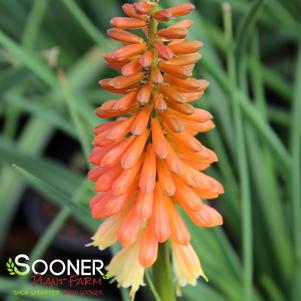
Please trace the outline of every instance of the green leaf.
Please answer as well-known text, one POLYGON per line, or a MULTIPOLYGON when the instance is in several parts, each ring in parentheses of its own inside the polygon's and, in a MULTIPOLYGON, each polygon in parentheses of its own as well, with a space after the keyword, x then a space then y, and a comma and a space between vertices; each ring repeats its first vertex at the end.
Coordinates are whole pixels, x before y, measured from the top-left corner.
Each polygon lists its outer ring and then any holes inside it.
POLYGON ((18 60, 19 60, 29 68, 40 78, 52 87, 52 88, 57 89, 58 85, 56 78, 51 70, 47 66, 44 62, 40 60, 38 56, 34 55, 31 51, 24 49, 1 31, 0 32, 0 44, 6 48, 14 54, 18 60))
POLYGON ((70 201, 70 198, 63 193, 47 183, 41 180, 36 176, 32 174, 24 169, 18 166, 14 165, 15 169, 29 181, 33 186, 44 194, 52 199, 58 204, 64 207, 68 207, 81 223, 86 226, 94 232, 98 224, 97 221, 93 220, 88 209, 83 206, 70 201))

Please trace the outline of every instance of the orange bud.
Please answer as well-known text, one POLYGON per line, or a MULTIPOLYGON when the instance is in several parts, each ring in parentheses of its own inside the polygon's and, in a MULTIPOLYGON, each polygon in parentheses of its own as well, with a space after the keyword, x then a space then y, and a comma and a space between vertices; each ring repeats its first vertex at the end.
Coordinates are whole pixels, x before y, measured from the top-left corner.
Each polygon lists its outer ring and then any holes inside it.
POLYGON ((166 199, 162 193, 159 183, 157 183, 155 189, 154 193, 154 197, 153 216, 152 214, 153 222, 153 228, 155 236, 159 242, 163 243, 164 242, 170 237, 171 232, 169 222, 166 199))
POLYGON ((160 57, 166 60, 170 60, 174 55, 171 49, 162 42, 160 41, 156 41, 154 44, 155 47, 160 57))
POLYGON ((130 186, 134 185, 135 181, 137 178, 141 165, 143 161, 143 158, 141 157, 138 162, 133 168, 125 169, 122 171, 121 175, 117 178, 112 186, 112 191, 114 195, 121 195, 127 193, 132 187, 130 186))
POLYGON ((138 12, 136 13, 143 14, 149 14, 151 11, 151 7, 152 9, 151 5, 146 2, 142 1, 138 1, 140 2, 137 2, 133 4, 135 9, 138 12))
POLYGON ((136 102, 138 91, 138 90, 131 92, 127 94, 115 102, 112 108, 113 108, 113 110, 121 111, 126 110, 133 106, 136 102))
POLYGON ((163 82, 164 80, 163 75, 161 73, 159 68, 154 68, 151 73, 151 79, 154 84, 159 84, 163 82))
POLYGON ((199 80, 192 78, 184 79, 180 79, 169 74, 165 74, 164 79, 169 83, 178 87, 180 87, 189 91, 198 89, 202 87, 203 83, 201 80, 199 80))
POLYGON ((188 30, 184 28, 170 28, 170 27, 165 29, 161 29, 158 31, 158 35, 163 38, 170 40, 175 39, 181 39, 185 38, 188 34, 188 30))
POLYGON ((130 169, 134 167, 138 162, 139 161, 144 150, 145 145, 149 135, 149 131, 147 128, 142 135, 136 137, 127 150, 123 155, 121 159, 121 166, 125 169, 130 169))
POLYGON ((200 210, 201 211, 194 212, 196 211, 185 210, 189 216, 195 224, 201 227, 212 227, 219 226, 223 224, 223 218, 217 210, 207 205, 203 205, 200 210))
POLYGON ((196 7, 192 4, 179 4, 181 5, 176 5, 168 9, 170 10, 173 17, 183 16, 188 14, 192 12, 195 8, 196 7))
POLYGON ((183 207, 184 209, 187 208, 194 211, 199 211, 202 207, 203 205, 200 199, 196 193, 190 187, 185 184, 176 176, 175 175, 174 179, 176 186, 176 192, 174 196, 172 197, 174 201, 183 207))
POLYGON ((148 103, 150 99, 153 87, 153 86, 152 82, 148 82, 141 88, 137 96, 137 98, 138 102, 142 105, 144 105, 148 103))
POLYGON ((164 122, 170 130, 175 131, 173 132, 179 133, 185 130, 185 129, 184 125, 187 123, 185 123, 173 116, 169 116, 168 111, 166 113, 162 112, 160 114, 160 118, 161 116, 164 122))
POLYGON ((107 30, 108 35, 114 40, 116 40, 125 43, 143 43, 144 41, 142 38, 136 35, 126 31, 120 29, 114 28, 107 30))
POLYGON ((126 135, 129 133, 132 123, 134 120, 134 116, 131 117, 121 121, 119 124, 113 127, 109 130, 106 138, 112 140, 117 141, 121 139, 126 135))
POLYGON ((121 69, 122 74, 125 76, 131 76, 142 71, 141 64, 140 66, 139 59, 135 59, 131 61, 128 64, 124 65, 121 69))
POLYGON ((192 26, 193 22, 192 20, 188 19, 184 20, 182 20, 178 22, 177 22, 170 26, 170 28, 183 28, 188 29, 192 26))
POLYGON ((153 59, 153 52, 148 50, 144 54, 140 56, 139 61, 142 67, 147 68, 151 67, 153 59))
POLYGON ((165 161, 167 166, 169 170, 179 175, 183 173, 183 164, 181 160, 180 160, 178 156, 170 145, 168 145, 168 156, 165 161))
POLYGON ((155 152, 159 158, 163 159, 167 158, 168 154, 168 144, 166 139, 162 131, 160 123, 156 118, 152 118, 151 124, 152 132, 152 139, 154 147, 155 152))
POLYGON ((190 42, 185 42, 174 44, 170 44, 168 45, 171 50, 176 54, 178 55, 181 54, 185 54, 197 52, 203 45, 203 43, 199 41, 188 41, 190 42))
POLYGON ((95 188, 96 191, 99 192, 105 192, 109 190, 111 190, 111 188, 114 182, 120 174, 121 174, 122 170, 121 166, 118 164, 110 168, 101 176, 100 177, 96 183, 95 188))
POLYGON ((158 241, 155 236, 154 231, 154 226, 152 220, 148 221, 148 222, 143 234, 140 246, 139 255, 139 261, 141 265, 145 268, 147 268, 154 264, 157 258, 158 250, 158 241))
POLYGON ((129 246, 137 240, 142 221, 141 220, 137 215, 135 206, 133 206, 127 214, 124 221, 121 226, 118 232, 118 239, 122 246, 126 247, 129 246))
POLYGON ((163 84, 158 86, 158 90, 168 98, 176 102, 181 103, 185 102, 185 97, 175 89, 168 85, 163 85, 163 84))
POLYGON ((145 106, 138 114, 134 121, 132 125, 131 132, 135 135, 137 136, 142 135, 145 130, 147 126, 149 121, 150 115, 152 108, 149 106, 145 106))
POLYGON ((159 65, 161 70, 176 77, 182 78, 184 79, 192 76, 192 72, 194 68, 194 65, 180 66, 175 66, 166 62, 163 61, 159 63, 159 65))
POLYGON ((203 149, 203 147, 199 140, 194 137, 188 133, 187 132, 183 132, 177 133, 170 131, 168 131, 169 136, 171 136, 170 138, 176 143, 180 143, 184 146, 189 150, 193 152, 201 152, 203 149))
POLYGON ((195 110, 194 107, 187 103, 183 103, 179 104, 179 103, 170 102, 169 104, 169 108, 171 108, 175 110, 175 113, 181 113, 186 115, 190 115, 194 113, 195 110))
POLYGON ((137 13, 137 12, 133 4, 132 4, 127 3, 122 6, 122 8, 123 12, 128 16, 134 18, 140 19, 145 21, 147 20, 147 16, 142 15, 137 13))
POLYGON ((143 28, 146 24, 146 22, 145 21, 134 18, 120 17, 114 17, 111 21, 110 23, 115 27, 119 28, 120 29, 131 30, 143 28))
POLYGON ((175 194, 176 188, 175 184, 169 170, 166 165, 164 161, 160 159, 157 159, 157 167, 158 173, 157 171, 158 177, 158 178, 162 191, 169 196, 171 196, 175 194))
POLYGON ((112 53, 112 58, 114 59, 121 60, 125 60, 126 58, 130 58, 136 55, 141 54, 144 50, 146 46, 144 43, 141 43, 137 44, 133 44, 127 45, 113 52, 112 53))
POLYGON ((145 220, 149 219, 152 214, 153 206, 153 192, 147 193, 145 193, 141 191, 139 191, 137 198, 136 207, 138 216, 143 220, 145 220))
POLYGON ((190 241, 191 237, 186 225, 183 220, 181 216, 174 205, 168 197, 168 208, 169 220, 171 231, 171 238, 173 242, 183 245, 188 245, 190 241))
POLYGON ((94 182, 96 182, 98 179, 106 170, 105 168, 98 166, 89 171, 88 176, 89 180, 90 180, 94 182))
POLYGON ((177 56, 171 59, 167 62, 165 63, 172 64, 178 66, 192 65, 198 62, 201 58, 201 54, 199 53, 193 53, 191 54, 186 54, 177 56))
POLYGON ((161 93, 155 92, 153 94, 153 101, 155 109, 160 112, 161 111, 166 111, 167 109, 167 105, 166 103, 160 94, 161 93))
POLYGON ((143 166, 141 172, 139 183, 139 187, 143 193, 149 193, 153 191, 155 186, 156 178, 156 156, 153 147, 153 145, 148 145, 144 160, 143 166))
POLYGON ((165 9, 164 9, 157 11, 153 16, 153 18, 159 21, 167 22, 171 19, 172 15, 170 11, 171 10, 165 9))
POLYGON ((122 89, 132 87, 136 85, 142 80, 144 79, 144 75, 143 71, 138 73, 127 77, 123 76, 118 76, 110 80, 109 85, 116 89, 122 89))
POLYGON ((122 154, 126 151, 129 146, 133 141, 135 139, 134 136, 132 136, 127 139, 119 143, 110 150, 103 156, 101 161, 100 164, 101 167, 105 167, 112 166, 112 165, 120 163, 120 161, 122 154))

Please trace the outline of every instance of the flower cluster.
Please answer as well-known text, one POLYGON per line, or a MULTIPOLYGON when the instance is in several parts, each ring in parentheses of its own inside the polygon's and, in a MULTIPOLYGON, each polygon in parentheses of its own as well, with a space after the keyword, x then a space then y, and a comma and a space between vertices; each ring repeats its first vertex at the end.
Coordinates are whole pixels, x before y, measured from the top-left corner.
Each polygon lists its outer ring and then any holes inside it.
POLYGON ((91 200, 90 207, 94 219, 106 219, 93 237, 92 244, 102 250, 118 241, 122 247, 121 251, 114 257, 108 267, 108 274, 116 279, 121 286, 130 288, 133 296, 143 282, 144 270, 153 265, 157 258, 159 243, 170 241, 174 271, 178 286, 195 285, 197 277, 204 276, 198 257, 190 244, 190 234, 177 208, 182 208, 195 224, 201 227, 212 227, 222 224, 222 217, 215 209, 206 204, 203 200, 213 199, 224 192, 221 184, 202 172, 218 159, 216 154, 202 144, 195 136, 200 132, 206 132, 214 128, 211 114, 203 109, 193 107, 190 103, 201 97, 208 85, 207 81, 192 78, 193 68, 202 56, 198 52, 202 45, 200 41, 185 41, 192 23, 190 19, 183 19, 170 25, 175 18, 189 14, 195 7, 191 4, 178 5, 159 11, 155 2, 141 1, 134 4, 123 4, 123 10, 127 17, 116 17, 111 20, 112 27, 107 34, 114 40, 121 42, 123 46, 118 50, 105 54, 105 59, 110 67, 123 74, 117 77, 100 80, 100 87, 115 94, 121 94, 120 98, 106 101, 95 113, 102 118, 115 118, 114 120, 98 125, 95 129, 94 147, 89 160, 96 166, 89 172, 89 178, 95 182, 95 190, 99 193, 91 200), (142 29, 145 39, 135 32, 127 31, 142 29))

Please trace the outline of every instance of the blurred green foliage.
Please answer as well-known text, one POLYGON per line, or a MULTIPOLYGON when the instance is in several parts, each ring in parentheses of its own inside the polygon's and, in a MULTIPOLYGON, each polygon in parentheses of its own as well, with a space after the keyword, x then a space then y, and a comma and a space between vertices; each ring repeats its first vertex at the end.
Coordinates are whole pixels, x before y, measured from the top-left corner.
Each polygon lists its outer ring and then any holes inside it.
MULTIPOLYGON (((193 301, 301 301, 301 194, 300 190, 301 122, 301 4, 299 0, 269 0, 263 1, 231 0, 225 5, 223 0, 193 0, 197 8, 191 18, 195 21, 189 37, 204 41, 203 58, 194 75, 210 80, 210 87, 196 105, 210 110, 215 117, 216 130, 199 138, 217 152, 220 162, 208 171, 225 185, 225 193, 217 203, 223 213, 225 221, 224 229, 198 229, 187 220, 193 236, 193 242, 210 282, 202 282, 193 288, 185 288, 182 300, 193 301)), ((60 212, 32 251, 33 259, 42 256, 68 217, 72 215, 92 233, 98 224, 90 218, 87 206, 92 189, 85 176, 44 156, 43 152, 57 131, 78 140, 82 148, 81 157, 86 158, 91 147, 92 127, 101 121, 94 116, 93 110, 108 98, 108 94, 97 87, 97 81, 112 73, 104 63, 102 53, 117 47, 106 36, 110 18, 121 14, 122 1, 85 0, 0 0, 0 118, 3 122, 3 130, 0 137, 0 248, 4 248, 4 242, 26 186, 31 186, 61 206, 60 212)), ((10 295, 13 288, 29 287, 26 281, 13 282, 6 278, 0 278, 0 291, 6 295, 7 300, 18 300, 10 295)), ((184 1, 179 0, 160 0, 160 6, 167 7, 184 1)), ((72 300, 88 299, 72 296, 72 300)), ((123 292, 123 299, 127 300, 127 294, 123 292)))

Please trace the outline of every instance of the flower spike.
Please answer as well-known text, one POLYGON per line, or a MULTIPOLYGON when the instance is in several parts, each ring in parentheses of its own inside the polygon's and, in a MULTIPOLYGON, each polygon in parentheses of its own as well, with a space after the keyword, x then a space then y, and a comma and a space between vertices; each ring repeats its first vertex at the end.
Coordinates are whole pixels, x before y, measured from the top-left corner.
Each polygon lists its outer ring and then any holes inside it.
POLYGON ((191 101, 201 98, 208 85, 206 80, 192 78, 193 71, 201 56, 198 52, 203 45, 201 41, 185 41, 193 21, 186 19, 175 21, 176 17, 190 14, 196 8, 191 4, 176 5, 165 9, 159 9, 157 1, 139 1, 133 4, 126 3, 122 7, 125 17, 116 17, 111 20, 112 27, 107 33, 112 39, 121 43, 120 49, 105 54, 104 58, 111 68, 121 73, 115 77, 101 80, 99 84, 104 90, 121 96, 106 101, 95 112, 101 118, 114 118, 95 127, 94 147, 89 161, 96 166, 89 172, 89 179, 95 183, 96 194, 90 202, 91 213, 95 219, 105 219, 93 237, 91 245, 96 246, 102 250, 117 242, 122 245, 121 251, 115 255, 107 268, 109 276, 114 278, 122 287, 131 287, 130 296, 134 298, 136 292, 143 284, 144 271, 157 261, 158 248, 161 243, 170 242, 174 273, 178 287, 195 284, 200 275, 206 279, 199 260, 190 243, 191 237, 179 210, 180 206, 197 226, 210 228, 221 225, 224 221, 218 211, 207 204, 205 200, 217 197, 224 192, 221 184, 205 174, 204 170, 218 160, 216 154, 205 146, 196 138, 196 134, 211 131, 214 127, 211 114, 203 109, 193 107, 191 101), (145 35, 145 40, 139 34, 127 31, 141 29, 145 35), (160 26, 166 22, 174 23, 166 27, 160 26))

